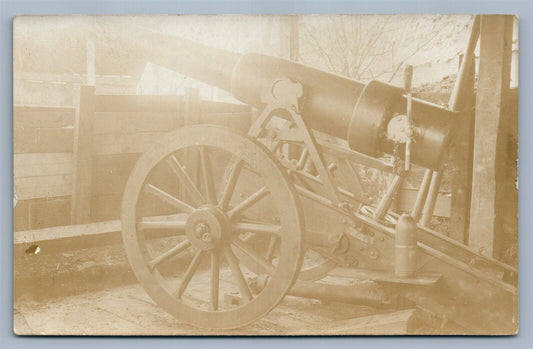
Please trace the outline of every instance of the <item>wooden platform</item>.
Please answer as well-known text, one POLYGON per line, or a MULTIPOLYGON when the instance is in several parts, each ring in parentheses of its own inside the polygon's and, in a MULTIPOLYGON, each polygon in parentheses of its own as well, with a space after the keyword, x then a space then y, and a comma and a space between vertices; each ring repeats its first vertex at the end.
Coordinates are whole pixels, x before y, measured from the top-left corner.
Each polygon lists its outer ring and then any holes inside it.
POLYGON ((293 297, 288 297, 268 315, 249 325, 239 329, 227 331, 216 331, 196 328, 178 321, 165 312, 148 297, 140 285, 132 285, 91 293, 72 296, 40 303, 28 300, 19 302, 14 305, 14 321, 15 333, 26 335, 32 334, 47 335, 243 335, 369 335, 384 334, 397 335, 415 333, 418 329, 414 309, 398 311, 381 311, 377 313, 375 309, 368 307, 333 303, 325 304, 312 300, 293 297))

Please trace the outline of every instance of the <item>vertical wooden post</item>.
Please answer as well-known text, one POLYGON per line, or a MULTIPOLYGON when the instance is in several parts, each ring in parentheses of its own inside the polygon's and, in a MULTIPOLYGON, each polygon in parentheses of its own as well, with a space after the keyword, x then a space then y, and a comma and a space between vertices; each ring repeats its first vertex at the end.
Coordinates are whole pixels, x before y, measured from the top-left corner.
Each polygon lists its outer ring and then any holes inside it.
POLYGON ((461 112, 461 117, 457 119, 458 124, 455 130, 455 142, 453 150, 453 160, 452 164, 453 170, 451 176, 451 189, 452 193, 451 200, 450 237, 462 243, 466 243, 466 238, 470 212, 470 206, 473 152, 474 130, 474 114, 475 98, 474 89, 475 73, 474 58, 472 58, 472 68, 466 83, 469 88, 465 91, 467 100, 461 112))
POLYGON ((295 61, 299 61, 299 33, 298 29, 299 27, 298 16, 294 15, 286 15, 281 17, 280 21, 280 51, 281 57, 295 61))
POLYGON ((504 188, 506 141, 506 125, 505 102, 509 91, 513 17, 508 15, 482 15, 481 20, 479 75, 476 105, 473 171, 469 244, 475 249, 489 256, 499 257, 498 247, 501 246, 504 205, 504 188))
MULTIPOLYGON (((285 15, 280 17, 280 54, 282 58, 289 59, 293 61, 299 61, 299 47, 298 16, 294 15, 285 15)), ((289 144, 285 144, 282 148, 283 153, 288 157, 292 159, 298 159, 300 155, 298 148, 289 144)), ((306 163, 310 170, 313 171, 314 167, 312 162, 309 158, 306 163)))
POLYGON ((299 23, 298 16, 294 15, 290 17, 290 29, 289 52, 289 59, 293 61, 298 61, 299 59, 299 23))
POLYGON ((87 74, 87 85, 94 86, 95 86, 96 73, 95 70, 95 50, 94 41, 92 37, 88 37, 86 47, 87 51, 86 55, 87 57, 87 62, 86 66, 87 74))
POLYGON ((451 200, 450 237, 462 243, 467 243, 466 238, 469 221, 470 208, 473 150, 474 128, 474 119, 475 97, 474 91, 475 75, 475 56, 474 52, 478 41, 480 28, 480 17, 478 14, 473 23, 467 47, 461 64, 459 70, 456 84, 450 98, 450 108, 460 112, 460 116, 457 120, 454 137, 453 157, 451 179, 451 187, 452 193, 451 200))
POLYGON ((92 153, 93 131, 95 90, 95 86, 80 86, 77 95, 77 102, 75 114, 73 153, 73 169, 71 207, 71 220, 72 224, 86 223, 90 221, 90 213, 92 177, 92 153))
MULTIPOLYGON (((476 16, 473 21, 467 47, 461 63, 457 79, 451 94, 449 104, 450 109, 454 110, 463 111, 469 109, 469 105, 472 101, 475 68, 474 63, 474 52, 479 35, 480 16, 476 16)), ((462 186, 455 186, 455 202, 456 214, 464 219, 456 225, 460 226, 457 231, 453 231, 449 234, 454 238, 464 243, 465 237, 465 219, 467 212, 465 208, 465 203, 464 196, 466 192, 468 171, 468 156, 465 157, 460 154, 454 160, 454 173, 452 176, 459 174, 459 179, 462 186)), ((431 221, 439 190, 442 177, 442 171, 433 173, 430 185, 420 221, 422 225, 427 226, 431 221)), ((466 132, 465 130, 470 123, 469 120, 463 120, 463 123, 456 128, 461 132, 466 132)), ((467 147, 469 147, 468 138, 467 134, 456 135, 456 140, 467 142, 467 147)), ((426 175, 428 174, 428 170, 426 170, 426 175)), ((466 119, 466 115, 462 118, 466 119)))

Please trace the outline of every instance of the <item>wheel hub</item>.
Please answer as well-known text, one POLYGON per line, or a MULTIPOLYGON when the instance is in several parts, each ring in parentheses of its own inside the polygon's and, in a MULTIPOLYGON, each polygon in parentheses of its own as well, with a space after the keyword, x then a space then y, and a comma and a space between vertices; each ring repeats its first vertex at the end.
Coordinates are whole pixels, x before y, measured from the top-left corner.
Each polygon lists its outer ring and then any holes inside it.
POLYGON ((220 246, 229 241, 230 225, 228 218, 221 210, 213 206, 202 206, 190 214, 186 222, 185 230, 188 238, 197 249, 206 250, 211 250, 220 246))

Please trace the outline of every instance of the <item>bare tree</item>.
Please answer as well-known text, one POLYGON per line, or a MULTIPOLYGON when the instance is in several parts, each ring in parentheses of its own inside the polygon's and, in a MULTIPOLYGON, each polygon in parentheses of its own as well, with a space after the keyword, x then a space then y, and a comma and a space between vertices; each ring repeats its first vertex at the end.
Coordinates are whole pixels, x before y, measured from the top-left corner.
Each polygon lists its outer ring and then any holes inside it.
MULTIPOLYGON (((380 79, 391 81, 403 65, 407 63, 411 58, 426 48, 432 43, 453 24, 444 22, 439 30, 434 30, 435 26, 427 28, 420 28, 420 22, 418 16, 388 16, 325 16, 305 18, 301 23, 301 29, 302 51, 301 58, 304 63, 321 66, 327 70, 363 81, 374 79, 380 79)), ((438 16, 431 20, 436 21, 438 16)))

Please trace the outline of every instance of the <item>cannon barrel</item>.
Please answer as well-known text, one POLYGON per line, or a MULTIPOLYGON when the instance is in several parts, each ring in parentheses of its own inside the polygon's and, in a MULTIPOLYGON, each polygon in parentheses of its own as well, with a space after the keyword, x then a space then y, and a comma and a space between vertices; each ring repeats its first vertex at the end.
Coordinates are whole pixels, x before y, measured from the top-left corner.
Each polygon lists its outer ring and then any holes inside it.
MULTIPOLYGON (((406 114, 406 98, 402 95, 403 90, 394 86, 376 81, 367 84, 285 59, 252 53, 243 55, 217 48, 210 47, 182 38, 144 30, 134 35, 124 35, 118 38, 119 46, 138 58, 142 58, 190 77, 232 93, 236 99, 258 108, 264 107, 263 94, 271 89, 273 83, 279 78, 287 78, 302 85, 305 94, 299 110, 307 124, 314 129, 348 141, 349 146, 354 150, 375 157, 381 156, 383 152, 391 154, 393 150, 393 143, 386 138, 386 129, 388 122, 394 114, 406 114)), ((411 162, 438 171, 446 157, 454 113, 437 105, 413 98, 412 111, 412 119, 418 131, 411 152, 411 162)))

